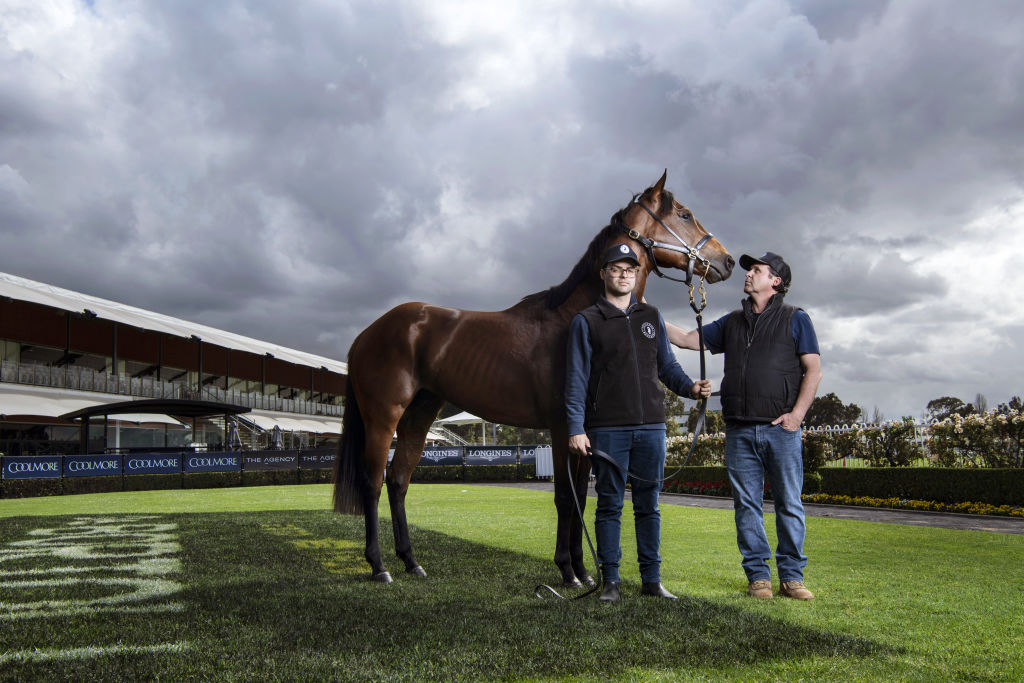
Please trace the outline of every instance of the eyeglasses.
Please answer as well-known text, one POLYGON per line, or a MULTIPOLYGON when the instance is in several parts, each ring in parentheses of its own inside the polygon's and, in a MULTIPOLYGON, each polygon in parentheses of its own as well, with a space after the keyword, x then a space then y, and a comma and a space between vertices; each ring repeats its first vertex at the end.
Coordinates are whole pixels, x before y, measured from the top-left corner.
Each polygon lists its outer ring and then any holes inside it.
POLYGON ((606 271, 611 274, 612 277, 618 277, 621 275, 628 278, 635 277, 638 269, 635 267, 628 267, 624 268, 612 265, 605 268, 606 271))

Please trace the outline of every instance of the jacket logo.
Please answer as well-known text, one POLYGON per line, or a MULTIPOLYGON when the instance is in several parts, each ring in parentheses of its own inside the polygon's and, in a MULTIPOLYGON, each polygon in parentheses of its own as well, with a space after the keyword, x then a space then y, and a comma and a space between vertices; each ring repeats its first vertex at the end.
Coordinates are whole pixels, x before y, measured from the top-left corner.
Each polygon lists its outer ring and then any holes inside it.
POLYGON ((656 334, 654 326, 649 322, 644 322, 641 326, 641 331, 643 335, 649 339, 654 339, 656 334))

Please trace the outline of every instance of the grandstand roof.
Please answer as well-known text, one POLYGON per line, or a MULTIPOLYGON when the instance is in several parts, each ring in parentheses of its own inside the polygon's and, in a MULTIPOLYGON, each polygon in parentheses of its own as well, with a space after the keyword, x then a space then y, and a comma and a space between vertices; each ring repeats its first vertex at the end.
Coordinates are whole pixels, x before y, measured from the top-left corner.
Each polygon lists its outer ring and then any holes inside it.
POLYGON ((0 272, 0 296, 31 302, 73 312, 89 311, 102 318, 144 329, 161 332, 187 338, 193 335, 197 336, 203 341, 234 350, 245 351, 260 355, 270 354, 274 357, 293 363, 319 368, 324 367, 331 371, 347 375, 347 363, 285 347, 200 324, 191 322, 143 309, 42 283, 0 272))

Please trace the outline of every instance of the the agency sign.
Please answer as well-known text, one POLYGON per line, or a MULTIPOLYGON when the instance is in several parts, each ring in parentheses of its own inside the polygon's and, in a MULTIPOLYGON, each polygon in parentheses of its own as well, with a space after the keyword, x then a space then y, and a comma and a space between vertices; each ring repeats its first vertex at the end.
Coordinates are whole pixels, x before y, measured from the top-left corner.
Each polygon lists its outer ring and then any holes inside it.
POLYGON ((298 451, 292 450, 269 450, 267 451, 254 451, 241 453, 242 461, 242 468, 247 471, 263 471, 296 470, 298 466, 298 451))
POLYGON ((336 452, 333 450, 321 450, 317 451, 302 451, 299 455, 299 467, 303 469, 328 469, 333 467, 336 459, 336 452))

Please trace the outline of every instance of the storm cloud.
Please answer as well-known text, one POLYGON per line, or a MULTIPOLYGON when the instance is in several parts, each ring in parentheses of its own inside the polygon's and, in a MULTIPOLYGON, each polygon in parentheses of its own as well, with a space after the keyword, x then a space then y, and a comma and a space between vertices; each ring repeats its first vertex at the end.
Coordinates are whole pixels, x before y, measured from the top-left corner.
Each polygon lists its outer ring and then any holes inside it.
MULTIPOLYGON (((1017 265, 1024 243, 1024 16, 1019 2, 754 0, 749 2, 518 2, 489 6, 470 2, 264 3, 234 1, 158 3, 8 0, 0 12, 0 270, 343 360, 357 332, 397 302, 419 300, 472 309, 498 309, 562 280, 609 217, 668 168, 668 186, 735 255, 775 250, 792 264, 795 279, 788 300, 810 312, 821 341, 824 378, 821 389, 892 417, 921 414, 932 397, 986 395, 991 406, 1024 392, 1020 367, 1024 277, 1017 265)), ((677 284, 653 282, 647 295, 672 321, 691 328, 689 309, 677 284)), ((740 274, 709 289, 709 320, 736 307, 743 293, 740 274)), ((679 352, 684 368, 694 369, 695 357, 679 352)), ((716 359, 709 368, 716 383, 722 370, 716 359)))

